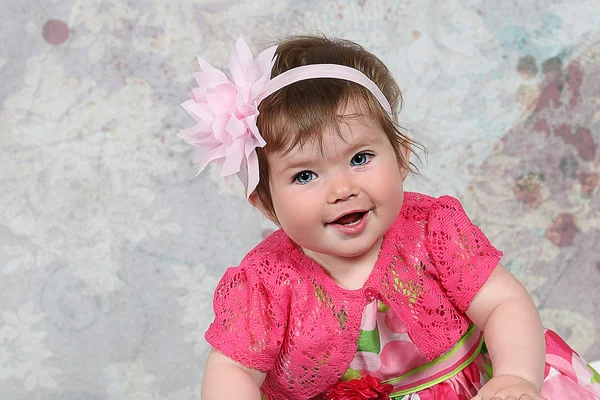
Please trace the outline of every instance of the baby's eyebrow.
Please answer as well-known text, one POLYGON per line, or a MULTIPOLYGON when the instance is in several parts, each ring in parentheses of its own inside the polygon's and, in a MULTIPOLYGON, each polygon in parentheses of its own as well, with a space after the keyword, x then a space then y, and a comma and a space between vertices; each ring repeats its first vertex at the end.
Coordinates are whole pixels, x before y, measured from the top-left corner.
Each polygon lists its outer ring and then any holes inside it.
POLYGON ((290 170, 294 169, 307 168, 311 166, 314 166, 316 162, 315 159, 301 159, 303 160, 299 160, 288 163, 277 175, 281 175, 290 170))
POLYGON ((348 143, 350 147, 349 148, 349 149, 345 152, 350 153, 359 149, 359 148, 366 147, 370 145, 377 145, 382 144, 382 141, 377 137, 373 137, 369 139, 360 140, 353 144, 352 143, 348 143))
POLYGON ((322 160, 312 157, 313 158, 299 157, 295 160, 291 160, 285 164, 282 168, 275 172, 274 176, 280 177, 286 175, 289 171, 300 170, 307 170, 316 168, 316 166, 321 164, 322 160))
POLYGON ((354 142, 348 142, 346 143, 348 147, 342 152, 346 156, 351 156, 360 149, 366 147, 379 145, 383 143, 381 139, 377 137, 371 137, 369 138, 361 138, 357 141, 353 143, 354 142))

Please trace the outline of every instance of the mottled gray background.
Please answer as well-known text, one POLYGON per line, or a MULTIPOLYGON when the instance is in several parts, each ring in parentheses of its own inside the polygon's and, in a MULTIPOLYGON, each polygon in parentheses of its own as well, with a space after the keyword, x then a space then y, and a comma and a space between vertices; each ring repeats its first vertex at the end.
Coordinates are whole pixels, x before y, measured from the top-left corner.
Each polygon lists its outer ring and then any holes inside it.
POLYGON ((600 261, 600 150, 600 8, 595 0, 533 0, 516 2, 472 0, 196 1, 128 0, 0 0, 0 399, 84 399, 173 400, 197 398, 207 349, 202 334, 212 319, 210 303, 213 288, 226 267, 235 264, 273 227, 247 205, 239 187, 224 189, 214 169, 194 179, 193 150, 176 137, 178 129, 191 126, 193 121, 179 106, 193 86, 192 73, 198 69, 195 57, 201 55, 215 66, 225 67, 234 41, 241 33, 255 52, 283 34, 317 32, 358 41, 386 61, 404 90, 405 106, 401 118, 431 153, 420 178, 410 180, 407 188, 435 195, 458 195, 470 215, 505 253, 504 263, 528 286, 541 310, 545 324, 561 333, 574 348, 590 359, 600 359, 599 313, 600 261))

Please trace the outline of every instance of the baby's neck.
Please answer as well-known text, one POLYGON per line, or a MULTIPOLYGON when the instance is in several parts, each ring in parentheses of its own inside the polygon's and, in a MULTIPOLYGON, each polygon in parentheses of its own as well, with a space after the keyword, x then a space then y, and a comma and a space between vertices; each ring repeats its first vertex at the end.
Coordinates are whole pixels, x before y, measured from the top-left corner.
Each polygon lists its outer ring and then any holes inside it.
POLYGON ((354 257, 339 257, 326 254, 318 253, 308 249, 302 249, 305 254, 323 268, 334 281, 340 286, 346 289, 353 290, 362 288, 368 279, 378 259, 382 240, 377 245, 372 247, 367 253, 354 257))

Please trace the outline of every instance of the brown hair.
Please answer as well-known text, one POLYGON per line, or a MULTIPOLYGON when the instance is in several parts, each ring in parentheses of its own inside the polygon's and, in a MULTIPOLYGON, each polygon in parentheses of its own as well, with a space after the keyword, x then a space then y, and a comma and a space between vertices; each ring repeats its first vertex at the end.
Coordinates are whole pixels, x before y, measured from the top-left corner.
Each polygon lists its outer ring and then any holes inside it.
POLYGON ((352 101, 362 108, 365 114, 381 125, 394 149, 400 168, 414 173, 419 172, 414 164, 405 159, 402 150, 407 148, 414 153, 414 148, 423 149, 422 145, 412 140, 405 134, 395 117, 401 108, 402 100, 401 91, 388 69, 383 62, 356 43, 347 40, 326 38, 322 36, 295 36, 279 42, 276 53, 277 57, 271 73, 272 78, 290 69, 304 65, 315 64, 338 64, 352 67, 362 72, 378 86, 391 105, 393 117, 390 117, 371 93, 361 85, 341 79, 323 78, 304 80, 288 85, 269 96, 260 103, 257 125, 261 135, 267 143, 266 147, 257 149, 259 163, 260 179, 255 194, 266 212, 276 219, 273 207, 269 184, 268 154, 289 152, 296 147, 315 140, 322 142, 322 132, 328 128, 338 129, 342 116, 338 114, 352 101))

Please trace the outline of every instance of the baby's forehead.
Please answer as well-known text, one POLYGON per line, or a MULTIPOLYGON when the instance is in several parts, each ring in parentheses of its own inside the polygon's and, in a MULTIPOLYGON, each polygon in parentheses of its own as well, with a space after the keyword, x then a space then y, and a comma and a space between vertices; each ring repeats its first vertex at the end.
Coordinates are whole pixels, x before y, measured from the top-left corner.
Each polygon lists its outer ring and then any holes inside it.
POLYGON ((299 158, 328 158, 342 155, 349 151, 356 150, 366 146, 382 144, 385 140, 385 134, 378 124, 373 123, 364 118, 345 118, 338 123, 331 126, 326 127, 316 134, 311 135, 311 137, 275 154, 282 162, 291 162, 299 158))

